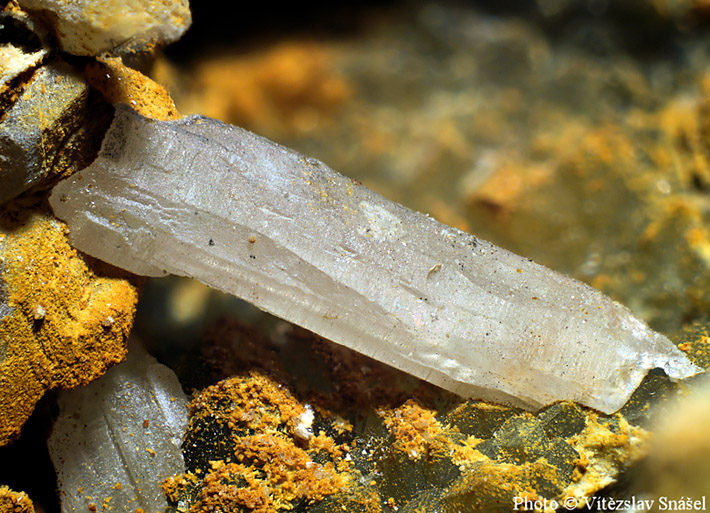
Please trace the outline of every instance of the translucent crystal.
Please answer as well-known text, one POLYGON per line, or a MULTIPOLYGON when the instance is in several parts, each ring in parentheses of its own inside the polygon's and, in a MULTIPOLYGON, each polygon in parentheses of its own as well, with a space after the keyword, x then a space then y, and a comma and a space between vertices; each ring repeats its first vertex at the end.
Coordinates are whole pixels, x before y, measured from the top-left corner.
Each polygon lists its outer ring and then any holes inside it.
POLYGON ((609 413, 621 407, 649 369, 659 366, 675 379, 700 371, 666 337, 654 332, 627 309, 588 286, 388 200, 321 163, 237 127, 197 115, 170 123, 148 120, 120 106, 95 163, 56 186, 50 201, 57 215, 69 223, 72 243, 82 251, 138 274, 158 276, 170 273, 193 277, 328 338, 461 395, 533 408, 567 398, 609 413))
POLYGON ((181 447, 182 436, 187 425, 187 400, 175 375, 170 369, 158 363, 136 342, 131 341, 127 361, 111 369, 101 378, 84 387, 65 391, 59 397, 60 415, 55 423, 49 442, 50 455, 56 468, 63 512, 89 511, 92 504, 98 510, 135 511, 139 508, 151 512, 164 510, 167 505, 161 486, 163 479, 185 470, 181 447))

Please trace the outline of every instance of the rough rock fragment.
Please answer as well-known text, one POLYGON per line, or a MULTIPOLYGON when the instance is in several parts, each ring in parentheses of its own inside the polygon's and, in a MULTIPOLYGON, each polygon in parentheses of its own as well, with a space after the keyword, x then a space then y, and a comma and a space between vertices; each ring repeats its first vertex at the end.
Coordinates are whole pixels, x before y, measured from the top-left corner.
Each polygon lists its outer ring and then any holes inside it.
POLYGON ((169 120, 181 118, 168 92, 159 84, 148 78, 139 72, 123 64, 122 60, 118 58, 100 57, 88 64, 85 70, 87 79, 92 87, 100 91, 107 102, 129 105, 135 111, 147 117, 159 120, 169 120))
POLYGON ((67 243, 65 226, 47 213, 32 209, 14 210, 9 204, 0 214, 0 349, 0 447, 14 439, 46 390, 54 388, 70 388, 87 383, 103 374, 107 368, 121 361, 125 357, 127 335, 132 325, 137 297, 137 285, 126 280, 125 273, 99 265, 88 267, 84 259, 67 243))
POLYGON ((57 158, 57 153, 66 142, 71 133, 78 129, 82 119, 88 95, 88 86, 85 80, 68 65, 60 61, 56 61, 39 69, 17 99, 0 120, 0 204, 13 198, 38 182, 50 172, 57 158))
POLYGON ((118 105, 116 117, 104 141, 101 154, 90 167, 56 186, 50 201, 56 214, 70 223, 72 243, 83 251, 137 274, 159 276, 169 273, 191 276, 344 345, 461 395, 534 408, 567 398, 609 413, 621 407, 650 368, 659 367, 676 380, 700 371, 666 337, 654 332, 625 308, 594 289, 383 198, 320 163, 238 128, 199 115, 172 122, 154 122, 118 105))
POLYGON ((178 40, 191 24, 191 16, 188 0, 173 0, 156 2, 151 0, 112 0, 106 3, 94 0, 76 0, 71 2, 60 0, 18 0, 21 6, 40 15, 47 13, 44 17, 53 30, 63 51, 79 55, 95 55, 112 50, 117 46, 130 41, 134 50, 144 49, 154 43, 166 44, 178 40))
POLYGON ((180 447, 187 420, 187 400, 176 377, 170 369, 158 363, 135 340, 130 346, 127 361, 111 369, 100 379, 84 387, 63 392, 59 397, 60 415, 54 426, 49 442, 50 453, 57 472, 63 512, 84 511, 109 506, 117 511, 134 511, 140 508, 149 512, 163 511, 166 505, 161 486, 163 479, 185 469, 180 447))
POLYGON ((4 92, 5 86, 20 74, 29 70, 38 65, 49 52, 45 44, 46 34, 27 14, 23 12, 15 5, 10 3, 0 14, 0 92, 4 92))

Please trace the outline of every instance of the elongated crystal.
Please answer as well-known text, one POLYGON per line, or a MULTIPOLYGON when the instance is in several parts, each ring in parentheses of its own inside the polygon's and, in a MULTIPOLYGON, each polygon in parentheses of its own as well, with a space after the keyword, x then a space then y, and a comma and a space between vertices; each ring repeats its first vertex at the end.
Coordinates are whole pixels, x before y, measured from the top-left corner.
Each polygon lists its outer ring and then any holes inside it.
POLYGON ((163 479, 185 470, 181 447, 182 437, 188 422, 187 399, 174 373, 167 367, 158 363, 135 339, 130 342, 127 360, 106 372, 104 376, 86 386, 64 391, 59 396, 60 413, 47 444, 56 470, 63 513, 95 511, 148 512, 163 511, 167 505, 161 485, 163 479))
POLYGON ((199 116, 168 122, 151 121, 120 105, 97 160, 89 167, 56 186, 50 201, 57 215, 69 223, 72 244, 91 255, 138 274, 156 276, 168 273, 193 277, 346 346, 461 395, 517 405, 532 409, 560 400, 573 400, 609 413, 621 407, 649 369, 659 367, 673 378, 682 378, 700 371, 666 337, 654 332, 627 309, 588 286, 388 200, 321 163, 237 127, 199 116))

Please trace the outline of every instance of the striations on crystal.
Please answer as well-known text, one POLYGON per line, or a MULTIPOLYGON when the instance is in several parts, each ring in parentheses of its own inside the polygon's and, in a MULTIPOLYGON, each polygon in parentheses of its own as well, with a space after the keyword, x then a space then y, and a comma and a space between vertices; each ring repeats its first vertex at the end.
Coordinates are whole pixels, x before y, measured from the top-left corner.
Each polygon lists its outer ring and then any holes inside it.
POLYGON ((619 410, 650 368, 661 367, 675 380, 700 372, 666 337, 653 331, 621 305, 588 286, 384 198, 320 162, 237 127, 197 115, 167 123, 146 119, 125 107, 119 106, 95 163, 56 186, 50 200, 56 214, 70 225, 70 240, 78 249, 137 274, 159 276, 170 273, 194 278, 249 301, 260 308, 346 346, 461 395, 534 409, 561 400, 572 400, 608 413, 619 410))

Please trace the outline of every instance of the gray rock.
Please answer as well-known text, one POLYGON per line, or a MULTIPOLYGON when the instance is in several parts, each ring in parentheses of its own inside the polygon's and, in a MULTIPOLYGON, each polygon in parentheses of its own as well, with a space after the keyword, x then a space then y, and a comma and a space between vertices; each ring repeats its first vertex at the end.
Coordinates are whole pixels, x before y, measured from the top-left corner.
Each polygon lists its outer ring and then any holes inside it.
POLYGON ((58 152, 72 132, 77 129, 82 117, 78 114, 84 109, 88 96, 88 86, 85 80, 64 62, 54 62, 39 69, 0 122, 0 204, 10 200, 37 183, 50 173, 58 152))

